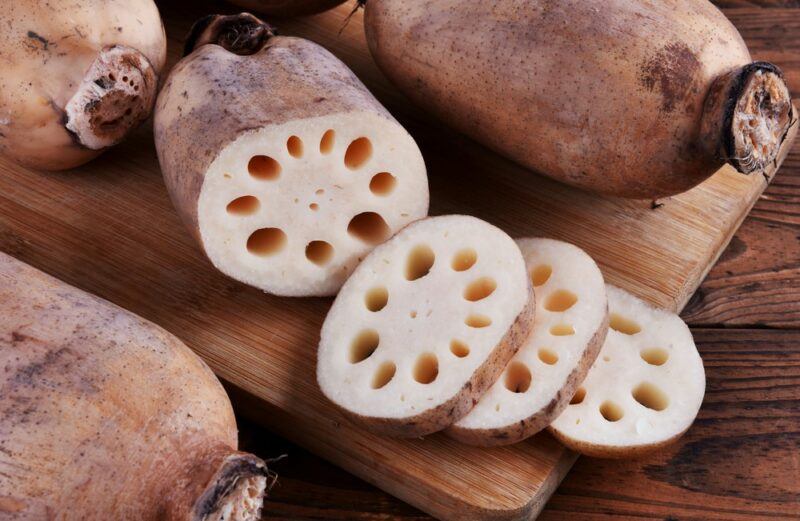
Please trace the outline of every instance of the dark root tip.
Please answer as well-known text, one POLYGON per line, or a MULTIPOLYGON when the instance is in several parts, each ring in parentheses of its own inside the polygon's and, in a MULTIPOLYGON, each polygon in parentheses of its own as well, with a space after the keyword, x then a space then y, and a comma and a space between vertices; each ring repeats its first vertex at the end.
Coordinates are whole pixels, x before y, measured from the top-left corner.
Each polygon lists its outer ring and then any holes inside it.
POLYGON ((187 37, 184 49, 184 57, 203 45, 210 44, 216 44, 233 53, 240 55, 250 55, 260 51, 271 37, 276 35, 276 29, 250 13, 242 13, 235 15, 208 15, 195 22, 187 37))
POLYGON ((724 111, 724 126, 723 145, 727 160, 741 173, 763 172, 769 165, 775 163, 782 144, 791 126, 793 111, 790 94, 782 70, 771 63, 759 61, 744 66, 732 82, 727 102, 724 111), (749 124, 757 129, 766 128, 768 132, 750 131, 749 124))

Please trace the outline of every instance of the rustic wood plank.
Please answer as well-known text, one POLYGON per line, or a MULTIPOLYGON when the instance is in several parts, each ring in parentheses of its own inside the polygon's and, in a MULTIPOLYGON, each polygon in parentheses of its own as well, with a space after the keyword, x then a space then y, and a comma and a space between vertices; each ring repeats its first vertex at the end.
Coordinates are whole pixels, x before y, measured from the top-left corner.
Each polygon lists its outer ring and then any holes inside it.
POLYGON ((733 22, 744 38, 754 59, 769 61, 781 66, 788 80, 789 86, 796 97, 800 91, 800 40, 797 36, 800 32, 800 13, 797 8, 774 8, 766 9, 758 7, 736 7, 723 9, 724 14, 733 22))
POLYGON ((691 300, 682 315, 688 323, 698 326, 745 326, 800 328, 800 142, 785 161, 780 173, 756 204, 750 215, 691 300))

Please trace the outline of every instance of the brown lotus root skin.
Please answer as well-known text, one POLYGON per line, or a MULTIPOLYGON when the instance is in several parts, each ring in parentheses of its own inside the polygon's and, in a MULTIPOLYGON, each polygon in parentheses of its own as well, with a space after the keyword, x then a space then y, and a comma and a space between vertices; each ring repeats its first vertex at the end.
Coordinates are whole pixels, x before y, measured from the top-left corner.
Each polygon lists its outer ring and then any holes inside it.
POLYGON ((736 28, 708 0, 677 0, 644 4, 629 0, 615 0, 602 7, 582 0, 558 0, 550 2, 476 2, 469 0, 433 0, 412 3, 405 0, 368 0, 365 9, 365 27, 369 48, 379 67, 395 85, 413 101, 458 130, 533 171, 588 191, 631 198, 656 198, 686 191, 709 177, 727 162, 743 173, 761 171, 774 161, 792 120, 791 98, 780 70, 772 64, 754 61, 736 28))
POLYGON ((127 519, 205 520, 214 512, 236 511, 240 517, 212 517, 226 521, 257 520, 268 479, 266 464, 255 456, 237 451, 237 431, 233 410, 223 388, 208 367, 184 344, 163 329, 108 302, 78 290, 0 252, 0 368, 0 455, 0 519, 46 519, 58 511, 60 520, 127 519))

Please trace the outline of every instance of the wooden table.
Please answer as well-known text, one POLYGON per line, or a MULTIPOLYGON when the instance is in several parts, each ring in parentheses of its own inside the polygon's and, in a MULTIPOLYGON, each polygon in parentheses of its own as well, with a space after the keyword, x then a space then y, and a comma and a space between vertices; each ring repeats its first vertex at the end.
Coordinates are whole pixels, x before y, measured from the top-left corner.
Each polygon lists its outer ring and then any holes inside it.
MULTIPOLYGON (((580 458, 549 503, 539 519, 788 519, 800 519, 800 139, 785 164, 682 315, 692 328, 707 371, 707 394, 697 421, 687 435, 671 449, 638 461, 619 462, 580 458)), ((286 453, 288 457, 272 464, 281 476, 265 509, 265 519, 422 519, 428 516, 242 418, 240 425, 243 447, 269 459, 286 453)), ((800 93, 800 0, 725 0, 716 2, 745 36, 754 58, 776 62, 784 69, 796 99, 800 93)))

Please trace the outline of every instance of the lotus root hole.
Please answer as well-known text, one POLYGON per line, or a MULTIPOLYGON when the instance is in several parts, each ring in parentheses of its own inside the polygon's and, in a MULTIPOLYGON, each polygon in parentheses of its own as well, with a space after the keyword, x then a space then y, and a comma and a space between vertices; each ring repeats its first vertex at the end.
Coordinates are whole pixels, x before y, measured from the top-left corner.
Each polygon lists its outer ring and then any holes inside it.
POLYGON ((323 135, 320 141, 319 149, 321 154, 329 154, 332 150, 334 145, 335 137, 335 131, 332 129, 328 129, 323 135))
POLYGON ((406 264, 405 276, 408 281, 415 281, 427 275, 432 268, 435 262, 435 254, 429 245, 421 244, 416 246, 409 252, 406 264))
POLYGON ((469 346, 462 341, 455 339, 450 342, 450 350, 452 354, 459 358, 463 358, 468 356, 470 352, 469 346))
POLYGON ((438 360, 435 354, 431 353, 423 353, 418 357, 413 370, 413 377, 416 382, 423 384, 430 384, 437 378, 439 371, 438 360))
POLYGON ((471 314, 466 318, 465 323, 468 326, 472 328, 483 328, 487 327, 491 325, 492 321, 488 316, 477 314, 471 314))
POLYGON ((259 210, 260 204, 259 200, 255 196, 247 195, 235 199, 227 205, 226 210, 229 214, 243 216, 252 214, 259 210))
POLYGON ((571 308, 578 300, 578 296, 568 290, 560 289, 548 295, 544 305, 545 309, 552 312, 564 312, 571 308))
POLYGON ((369 186, 372 193, 379 196, 388 196, 395 188, 397 181, 393 175, 387 172, 382 172, 372 176, 369 186))
POLYGON ((538 358, 544 363, 550 365, 554 365, 558 362, 559 358, 557 354, 553 350, 546 348, 540 348, 538 351, 538 358))
POLYGON ((534 287, 538 287, 544 285, 549 279, 552 273, 552 267, 549 265, 539 265, 534 268, 531 272, 531 280, 534 287))
POLYGON ((344 161, 345 164, 349 169, 354 170, 359 168, 365 164, 372 156, 372 143, 367 137, 360 137, 350 143, 346 151, 344 161))
POLYGON ((669 401, 667 395, 656 386, 648 382, 643 382, 635 387, 632 392, 632 396, 638 403, 647 408, 657 411, 662 411, 668 407, 669 401))
POLYGON ((388 238, 391 232, 389 227, 381 215, 374 212, 363 212, 353 217, 350 221, 347 229, 349 234, 366 243, 371 245, 375 245, 379 244, 388 238))
POLYGON ((604 401, 600 406, 599 410, 604 419, 610 422, 615 422, 620 420, 624 416, 624 412, 622 408, 614 402, 610 401, 604 401))
POLYGON ((349 361, 353 364, 359 363, 370 357, 378 347, 380 339, 377 331, 373 329, 364 329, 356 336, 351 345, 349 361))
POLYGON ((662 365, 668 361, 669 356, 668 352, 664 349, 660 348, 650 348, 643 350, 640 354, 641 358, 646 362, 651 365, 658 366, 662 365))
POLYGON ((387 385, 393 378, 396 372, 396 365, 390 361, 385 361, 379 365, 372 379, 371 386, 374 389, 380 389, 387 385))
POLYGON ((529 368, 524 364, 518 361, 512 361, 507 367, 504 383, 506 388, 513 393, 524 393, 530 388, 532 377, 529 368))
POLYGON ((572 335, 575 333, 574 329, 571 325, 567 324, 557 324, 552 326, 549 331, 551 335, 556 336, 567 336, 572 335))
POLYGON ((465 289, 463 295, 464 299, 473 302, 482 300, 490 296, 495 290, 497 286, 496 281, 490 277, 482 277, 470 283, 465 289))
POLYGON ((310 242, 306 247, 305 252, 307 259, 318 266, 323 266, 329 262, 334 256, 334 248, 329 242, 318 240, 310 242))
POLYGON ((247 240, 247 247, 248 251, 256 255, 263 256, 273 255, 281 251, 285 247, 287 240, 286 234, 281 230, 277 228, 265 228, 254 231, 247 240))
POLYGON ((251 158, 248 163, 248 173, 254 178, 260 180, 275 180, 280 176, 281 170, 280 164, 274 159, 268 156, 262 155, 256 155, 251 158))
POLYGON ((295 158, 302 158, 304 149, 303 141, 297 136, 293 135, 288 138, 286 145, 288 153, 295 158))
POLYGON ((365 296, 365 304, 367 309, 372 312, 377 312, 382 310, 387 305, 389 296, 388 291, 384 286, 378 286, 370 289, 365 296))
POLYGON ((577 405, 583 402, 585 398, 586 394, 586 389, 582 387, 579 387, 574 394, 570 401, 570 405, 577 405))
POLYGON ((609 319, 609 325, 611 329, 626 335, 635 335, 641 331, 641 327, 633 320, 616 313, 611 313, 609 319))
POLYGON ((458 251, 454 256, 452 262, 452 269, 455 271, 460 272, 468 270, 477 262, 477 252, 471 248, 466 248, 458 251))

